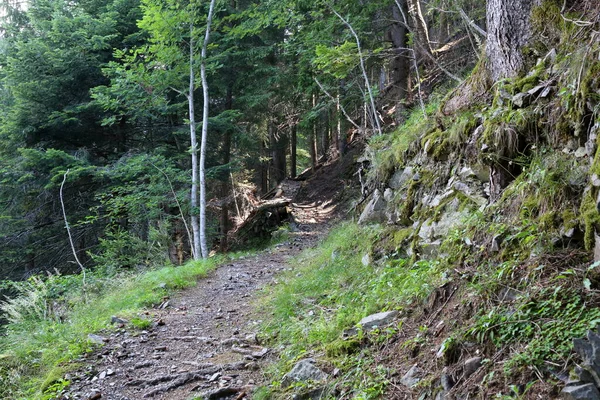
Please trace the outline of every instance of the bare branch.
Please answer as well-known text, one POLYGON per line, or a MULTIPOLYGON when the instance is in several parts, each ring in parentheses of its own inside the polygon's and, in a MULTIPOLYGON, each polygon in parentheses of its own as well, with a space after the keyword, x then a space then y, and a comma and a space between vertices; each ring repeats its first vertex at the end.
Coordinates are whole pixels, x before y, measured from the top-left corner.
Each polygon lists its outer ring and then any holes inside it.
POLYGON ((175 192, 171 181, 168 175, 161 169, 154 164, 155 163, 150 162, 150 164, 160 172, 166 179, 169 185, 180 214, 180 216, 186 230, 187 235, 191 250, 193 251, 193 243, 192 236, 190 231, 185 217, 182 208, 175 192))
POLYGON ((357 33, 346 19, 340 15, 330 3, 327 3, 330 8, 334 14, 338 17, 351 32, 355 39, 357 46, 358 53, 360 61, 361 70, 364 78, 366 87, 368 92, 372 110, 373 118, 375 122, 376 127, 378 135, 382 134, 382 131, 378 116, 373 94, 371 88, 366 70, 359 37, 357 33))
POLYGON ((78 258, 76 250, 71 233, 70 228, 67 217, 66 212, 63 196, 63 189, 68 175, 70 171, 68 168, 67 171, 64 173, 63 180, 60 187, 59 194, 63 216, 71 248, 76 262, 80 268, 83 275, 83 282, 82 280, 83 287, 85 287, 86 281, 86 271, 84 267, 78 258))
POLYGON ((361 130, 361 127, 352 120, 345 110, 345 109, 340 103, 339 98, 334 98, 323 86, 315 76, 314 79, 315 81, 319 87, 324 93, 326 95, 333 101, 338 105, 343 114, 346 118, 353 126, 359 130, 361 130))
POLYGON ((487 32, 477 25, 466 13, 463 9, 459 7, 459 12, 462 19, 471 27, 484 38, 487 38, 487 32))

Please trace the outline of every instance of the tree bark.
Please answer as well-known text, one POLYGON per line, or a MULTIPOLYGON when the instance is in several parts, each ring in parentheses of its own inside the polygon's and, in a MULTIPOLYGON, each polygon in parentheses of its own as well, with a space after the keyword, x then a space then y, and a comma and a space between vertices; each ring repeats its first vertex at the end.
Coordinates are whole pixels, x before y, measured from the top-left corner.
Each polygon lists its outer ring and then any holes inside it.
POLYGON ((191 198, 190 207, 191 221, 193 237, 192 257, 197 261, 200 257, 200 228, 198 211, 199 189, 199 179, 198 175, 199 171, 198 152, 194 106, 195 75, 193 66, 194 54, 193 25, 190 25, 190 40, 189 44, 190 60, 190 71, 188 101, 190 128, 191 153, 192 163, 192 177, 191 198))
MULTIPOLYGON (((232 132, 230 129, 226 129, 224 133, 222 149, 222 162, 226 167, 221 177, 221 197, 225 198, 229 195, 230 187, 229 183, 230 169, 228 165, 231 160, 231 152, 232 132)), ((229 228, 229 209, 228 204, 224 203, 221 210, 221 215, 220 228, 221 232, 220 243, 220 249, 223 253, 227 250, 228 246, 227 236, 229 228)), ((232 83, 230 82, 227 89, 226 106, 226 110, 231 110, 233 106, 232 83)))
POLYGON ((294 179, 297 175, 297 125, 295 124, 291 126, 290 139, 290 177, 294 179))
POLYGON ((432 54, 432 51, 430 43, 428 28, 424 17, 421 9, 420 0, 406 0, 408 7, 408 11, 410 15, 413 22, 414 28, 415 39, 417 42, 417 48, 428 53, 428 54, 432 54))
POLYGON ((488 70, 493 81, 517 76, 522 70, 524 66, 522 51, 523 47, 528 44, 531 37, 531 30, 530 19, 532 7, 537 4, 539 0, 488 0, 486 12, 487 26, 487 38, 486 53, 488 61, 488 70))
POLYGON ((200 246, 203 259, 208 257, 208 251, 206 235, 206 190, 205 169, 206 147, 208 127, 209 105, 209 97, 206 73, 206 64, 207 48, 210 36, 210 32, 215 2, 217 0, 211 0, 207 20, 206 31, 201 53, 201 76, 203 91, 203 120, 201 141, 200 154, 200 170, 199 174, 200 180, 200 246))
POLYGON ((403 15, 406 15, 407 9, 406 1, 401 0, 397 2, 397 6, 392 6, 392 14, 394 22, 390 28, 389 35, 394 54, 390 64, 390 79, 393 86, 393 97, 396 101, 396 109, 395 118, 397 122, 401 122, 404 117, 405 119, 406 104, 409 94, 409 77, 411 56, 408 49, 408 28, 403 21, 403 15), (401 10, 397 7, 403 7, 401 10))
POLYGON ((271 187, 275 186, 285 179, 286 171, 286 162, 285 153, 286 143, 284 136, 279 134, 276 127, 273 122, 269 122, 269 127, 270 146, 272 163, 271 166, 271 187))

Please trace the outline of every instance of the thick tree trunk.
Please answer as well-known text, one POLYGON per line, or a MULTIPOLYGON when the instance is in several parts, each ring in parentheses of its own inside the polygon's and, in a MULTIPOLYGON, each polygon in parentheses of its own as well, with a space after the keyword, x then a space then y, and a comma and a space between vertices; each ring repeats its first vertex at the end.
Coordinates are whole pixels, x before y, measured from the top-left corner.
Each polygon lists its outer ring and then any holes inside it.
POLYGON ((522 71, 524 64, 522 52, 523 47, 528 44, 531 37, 531 31, 530 18, 532 7, 537 4, 538 0, 488 0, 486 13, 487 21, 487 40, 486 51, 488 62, 488 69, 491 78, 494 82, 500 79, 517 76, 522 71))
POLYGON ((285 179, 286 169, 286 159, 285 155, 286 143, 285 137, 278 132, 274 123, 270 122, 269 125, 269 132, 272 164, 271 177, 271 187, 275 186, 285 179))
POLYGON ((395 117, 397 122, 401 122, 406 113, 406 105, 409 94, 409 78, 411 55, 408 49, 408 28, 403 22, 403 14, 405 15, 407 11, 407 6, 406 1, 398 1, 397 5, 404 8, 400 9, 396 6, 392 6, 392 14, 394 21, 390 28, 389 35, 394 55, 390 64, 390 79, 393 86, 392 96, 396 101, 396 113, 395 117))
MULTIPOLYGON (((488 72, 493 82, 506 78, 516 77, 523 72, 525 62, 522 51, 524 46, 528 44, 532 34, 530 20, 532 7, 537 4, 539 0, 488 0, 486 13, 487 23, 487 38, 486 51, 488 72)), ((500 196, 503 189, 514 179, 515 171, 515 166, 506 159, 490 166, 490 195, 491 201, 497 200, 500 196)))

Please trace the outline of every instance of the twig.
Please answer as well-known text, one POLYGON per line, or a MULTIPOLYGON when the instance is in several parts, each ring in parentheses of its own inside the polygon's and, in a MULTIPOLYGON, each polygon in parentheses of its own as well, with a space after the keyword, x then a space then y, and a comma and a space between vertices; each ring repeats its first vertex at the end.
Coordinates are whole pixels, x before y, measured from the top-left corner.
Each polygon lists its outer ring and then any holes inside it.
POLYGON ((161 169, 154 164, 155 163, 150 162, 150 164, 160 172, 166 179, 169 185, 180 214, 183 223, 187 233, 188 239, 190 245, 190 249, 193 251, 194 247, 193 245, 192 236, 190 231, 186 220, 181 206, 173 187, 172 183, 168 175, 161 169))
POLYGON ((355 39, 357 46, 361 69, 369 95, 373 116, 375 123, 375 127, 377 128, 377 132, 380 136, 382 134, 382 130, 380 125, 376 107, 373 94, 371 88, 366 70, 360 42, 358 35, 354 29, 349 22, 336 11, 332 4, 327 3, 330 8, 334 14, 338 17, 351 32, 355 39))
POLYGON ((361 130, 361 127, 354 122, 349 116, 342 105, 340 103, 339 98, 334 98, 323 86, 315 76, 314 79, 317 84, 322 91, 333 101, 338 105, 343 114, 350 123, 356 128, 360 130, 361 130))
POLYGON ((450 294, 448 298, 442 306, 428 319, 428 324, 432 322, 434 322, 433 321, 445 307, 451 299, 452 297, 458 289, 458 287, 455 287, 451 294, 450 294))
POLYGON ((487 32, 477 25, 466 13, 463 9, 459 7, 459 12, 462 19, 478 33, 482 36, 482 37, 487 38, 487 32))
POLYGON ((66 181, 67 176, 70 171, 68 168, 64 174, 62 183, 61 184, 59 194, 63 216, 65 224, 65 227, 67 231, 71 248, 76 262, 80 268, 83 275, 82 280, 82 284, 85 289, 86 283, 86 271, 84 267, 80 261, 77 255, 76 249, 73 241, 67 217, 66 212, 63 196, 63 191, 64 185, 66 181))

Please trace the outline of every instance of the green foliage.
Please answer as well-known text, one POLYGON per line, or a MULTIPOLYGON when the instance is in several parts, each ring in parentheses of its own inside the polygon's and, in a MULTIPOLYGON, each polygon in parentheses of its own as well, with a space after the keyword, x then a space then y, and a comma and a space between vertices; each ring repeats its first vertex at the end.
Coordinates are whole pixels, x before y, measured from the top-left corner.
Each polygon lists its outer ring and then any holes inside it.
POLYGON ((511 355, 510 362, 506 364, 506 369, 509 373, 513 368, 523 368, 534 365, 540 367, 547 361, 563 363, 567 360, 572 350, 572 338, 584 336, 588 329, 594 329, 600 321, 600 310, 586 306, 585 301, 578 292, 562 285, 542 289, 525 297, 512 307, 506 306, 495 307, 480 314, 472 327, 468 329, 467 334, 480 342, 489 340, 498 348, 510 343, 513 347, 519 345, 519 351, 511 355))

